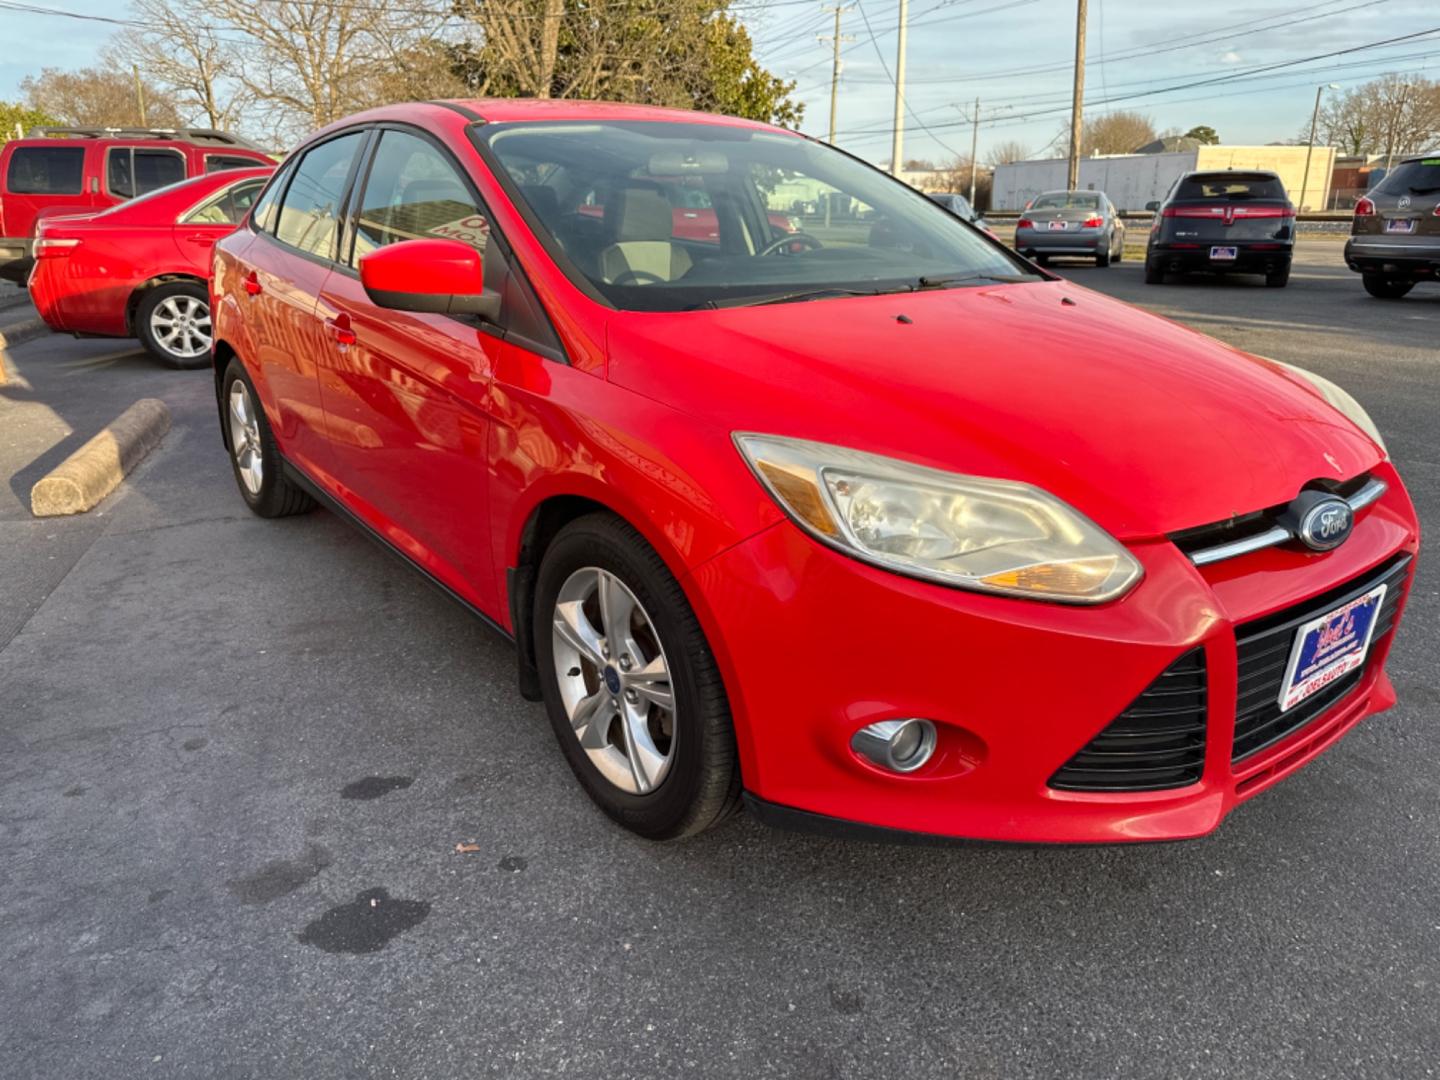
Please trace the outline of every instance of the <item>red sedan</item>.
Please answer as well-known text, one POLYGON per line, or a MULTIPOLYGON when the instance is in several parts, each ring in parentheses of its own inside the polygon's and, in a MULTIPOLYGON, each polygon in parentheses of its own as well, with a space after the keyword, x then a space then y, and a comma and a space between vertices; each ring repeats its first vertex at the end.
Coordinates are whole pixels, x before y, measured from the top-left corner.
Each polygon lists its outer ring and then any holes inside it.
POLYGON ((325 503, 374 535, 516 645, 521 691, 543 703, 578 782, 613 819, 654 839, 692 834, 744 804, 764 820, 809 827, 1028 841, 1132 841, 1196 837, 1396 699, 1384 670, 1420 543, 1415 512, 1374 424, 1351 396, 1319 376, 1245 353, 1047 274, 891 177, 797 133, 727 118, 618 105, 516 100, 398 105, 359 115, 317 132, 286 161, 242 228, 217 245, 215 387, 240 495, 257 515, 276 518, 325 503), (678 176, 705 193, 716 214, 718 243, 679 236, 664 186, 678 176), (775 228, 771 210, 813 205, 795 233, 775 228))
POLYGON ((98 213, 45 219, 38 227, 29 291, 39 313, 51 329, 86 336, 137 337, 159 361, 176 368, 208 366, 212 341, 208 285, 213 246, 242 220, 274 169, 267 167, 218 172, 174 184, 98 213))

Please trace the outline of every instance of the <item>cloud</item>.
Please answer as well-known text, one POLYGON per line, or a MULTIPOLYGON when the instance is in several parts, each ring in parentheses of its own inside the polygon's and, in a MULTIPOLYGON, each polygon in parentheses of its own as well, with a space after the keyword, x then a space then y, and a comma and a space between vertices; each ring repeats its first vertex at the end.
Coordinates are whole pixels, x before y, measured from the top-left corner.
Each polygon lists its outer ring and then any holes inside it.
POLYGON ((1242 58, 1239 53, 1234 50, 1229 50, 1220 57, 1221 62, 1228 64, 1237 64, 1241 62, 1242 58))

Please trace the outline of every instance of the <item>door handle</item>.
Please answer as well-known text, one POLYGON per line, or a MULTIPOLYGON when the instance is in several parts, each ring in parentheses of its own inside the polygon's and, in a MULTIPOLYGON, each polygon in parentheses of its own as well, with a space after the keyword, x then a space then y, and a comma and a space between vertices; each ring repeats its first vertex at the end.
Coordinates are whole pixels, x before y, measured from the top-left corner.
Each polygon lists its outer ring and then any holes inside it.
POLYGON ((335 317, 326 319, 325 324, 331 335, 341 346, 356 345, 357 337, 351 326, 348 315, 341 313, 335 317))
POLYGON ((244 279, 244 288, 247 294, 253 297, 260 295, 263 290, 256 273, 252 270, 244 279))
POLYGON ((215 238, 207 234, 192 234, 184 238, 188 241, 208 245, 213 245, 215 238))

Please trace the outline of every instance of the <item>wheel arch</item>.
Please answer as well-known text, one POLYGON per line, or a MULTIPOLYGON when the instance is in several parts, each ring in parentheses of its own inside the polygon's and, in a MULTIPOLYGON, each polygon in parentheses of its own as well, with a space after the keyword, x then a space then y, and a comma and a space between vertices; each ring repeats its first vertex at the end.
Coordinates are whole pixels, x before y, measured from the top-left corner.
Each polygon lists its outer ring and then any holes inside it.
POLYGON ((178 281, 196 284, 208 290, 208 280, 192 273, 175 271, 154 275, 134 287, 127 299, 125 313, 125 326, 128 334, 134 336, 137 332, 135 318, 146 294, 158 286, 178 281))

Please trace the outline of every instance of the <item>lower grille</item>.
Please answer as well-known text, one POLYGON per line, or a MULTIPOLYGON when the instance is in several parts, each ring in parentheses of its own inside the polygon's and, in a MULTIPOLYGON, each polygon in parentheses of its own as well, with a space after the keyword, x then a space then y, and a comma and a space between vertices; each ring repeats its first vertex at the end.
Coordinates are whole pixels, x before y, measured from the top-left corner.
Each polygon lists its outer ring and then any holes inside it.
POLYGON ((1400 601, 1404 595, 1412 560, 1408 555, 1400 555, 1370 574, 1281 612, 1237 628, 1238 687, 1232 761, 1238 761, 1269 746, 1309 723, 1348 694, 1364 677, 1364 668, 1357 669, 1289 710, 1281 713, 1278 701, 1297 628, 1384 583, 1387 587, 1371 639, 1371 649, 1393 628, 1400 601))
POLYGON ((1123 712, 1050 777, 1051 788, 1078 791, 1147 791, 1181 787, 1198 781, 1203 771, 1207 713, 1207 675, 1204 650, 1197 647, 1174 662, 1123 712))

